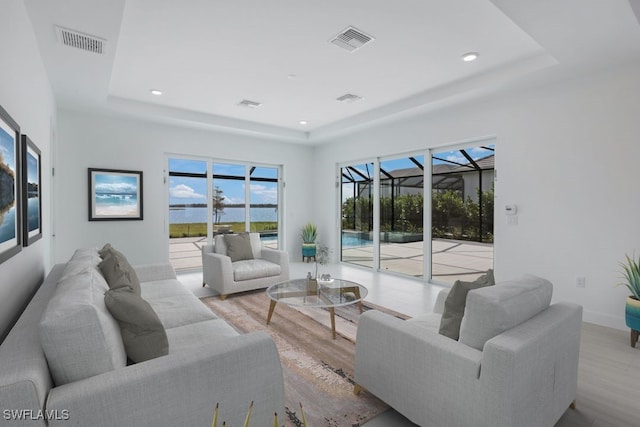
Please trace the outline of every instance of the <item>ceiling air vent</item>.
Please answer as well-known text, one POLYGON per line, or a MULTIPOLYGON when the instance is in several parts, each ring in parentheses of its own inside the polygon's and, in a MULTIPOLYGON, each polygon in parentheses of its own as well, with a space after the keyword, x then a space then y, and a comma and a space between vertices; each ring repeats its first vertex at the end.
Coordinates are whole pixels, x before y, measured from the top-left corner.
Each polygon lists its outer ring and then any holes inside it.
POLYGON ((60 42, 67 46, 79 49, 98 54, 105 54, 106 40, 101 38, 65 28, 56 26, 56 31, 60 42))
POLYGON ((362 97, 357 95, 351 94, 346 94, 342 96, 341 96, 335 99, 338 101, 346 103, 352 103, 357 102, 363 99, 362 97))
POLYGON ((353 27, 349 27, 343 31, 332 39, 330 41, 331 43, 351 52, 356 50, 368 43, 375 39, 374 38, 353 27))
POLYGON ((262 103, 249 100, 245 100, 247 99, 241 101, 236 105, 247 108, 257 108, 261 106, 263 104, 262 103))

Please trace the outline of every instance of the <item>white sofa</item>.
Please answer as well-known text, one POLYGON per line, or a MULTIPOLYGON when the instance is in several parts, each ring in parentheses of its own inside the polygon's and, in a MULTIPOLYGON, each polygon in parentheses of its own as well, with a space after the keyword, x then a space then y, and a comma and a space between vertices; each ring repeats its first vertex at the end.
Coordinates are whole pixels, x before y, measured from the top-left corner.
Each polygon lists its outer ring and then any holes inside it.
POLYGON ((90 426, 94 427, 125 426, 211 426, 215 403, 220 403, 219 423, 226 419, 227 425, 242 425, 249 404, 253 399, 252 425, 272 425, 274 412, 284 415, 284 384, 278 353, 272 339, 265 333, 240 334, 211 311, 178 281, 172 268, 168 263, 134 267, 140 282, 141 297, 149 303, 162 323, 168 342, 168 354, 133 364, 127 361, 119 326, 106 307, 104 294, 109 288, 97 266, 97 249, 78 250, 69 262, 54 267, 0 347, 0 426, 90 426))
POLYGON ((248 233, 250 239, 252 258, 233 261, 228 252, 228 246, 226 242, 226 236, 238 236, 236 235, 222 234, 214 236, 213 245, 202 246, 203 278, 203 286, 207 285, 219 293, 221 299, 225 299, 228 295, 246 291, 264 288, 276 283, 289 280, 289 263, 287 251, 265 248, 261 243, 259 233, 248 233))
POLYGON ((366 312, 360 319, 356 340, 355 369, 356 394, 364 389, 380 398, 414 423, 424 426, 455 427, 549 427, 555 424, 576 398, 582 308, 576 304, 562 303, 551 304, 552 284, 546 280, 528 275, 515 280, 473 290, 468 293, 458 341, 438 333, 447 290, 440 292, 433 312, 405 321, 377 311, 366 312))

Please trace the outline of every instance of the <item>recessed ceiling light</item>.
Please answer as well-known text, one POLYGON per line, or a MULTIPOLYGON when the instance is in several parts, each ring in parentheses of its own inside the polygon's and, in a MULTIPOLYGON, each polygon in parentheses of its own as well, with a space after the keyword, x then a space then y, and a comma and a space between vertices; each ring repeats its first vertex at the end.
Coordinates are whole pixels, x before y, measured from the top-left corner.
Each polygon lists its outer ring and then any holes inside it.
POLYGON ((163 94, 164 93, 160 90, 155 89, 151 89, 150 92, 152 94, 156 96, 159 96, 163 94))
POLYGON ((302 125, 306 125, 309 123, 305 120, 302 120, 298 122, 300 123, 298 124, 302 125))
POLYGON ((462 55, 462 60, 466 62, 470 62, 476 60, 479 56, 480 55, 476 52, 468 52, 462 55))
POLYGON ((293 80, 297 77, 296 74, 288 74, 287 77, 289 80, 293 80))

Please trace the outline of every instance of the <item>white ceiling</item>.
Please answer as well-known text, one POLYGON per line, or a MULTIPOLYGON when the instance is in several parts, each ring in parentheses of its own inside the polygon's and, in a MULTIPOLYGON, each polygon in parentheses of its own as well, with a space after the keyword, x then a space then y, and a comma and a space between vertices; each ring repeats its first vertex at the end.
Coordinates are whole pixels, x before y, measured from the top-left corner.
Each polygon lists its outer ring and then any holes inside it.
POLYGON ((59 108, 126 115, 160 121, 261 135, 299 142, 312 142, 382 120, 497 90, 506 84, 579 73, 640 59, 640 26, 631 6, 640 12, 639 0, 371 0, 325 1, 283 0, 108 0, 25 0, 59 108), (57 40, 55 25, 107 39, 104 56, 65 46, 57 40), (375 38, 357 51, 349 52, 330 43, 330 39, 351 25, 375 38), (357 103, 341 103, 335 99, 349 93, 364 97, 357 103), (467 51, 480 52, 478 60, 467 63, 460 56, 467 51), (236 105, 244 99, 263 103, 259 108, 247 108, 236 105), (151 95, 150 88, 164 91, 162 96, 151 95))

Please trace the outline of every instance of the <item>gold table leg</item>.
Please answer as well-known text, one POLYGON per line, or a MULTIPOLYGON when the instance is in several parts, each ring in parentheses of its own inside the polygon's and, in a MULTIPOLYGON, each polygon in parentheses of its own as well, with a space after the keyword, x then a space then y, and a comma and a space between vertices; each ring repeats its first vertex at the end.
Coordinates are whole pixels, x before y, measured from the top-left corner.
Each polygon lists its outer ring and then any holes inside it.
POLYGON ((266 323, 269 324, 273 314, 275 307, 277 303, 275 300, 271 300, 268 314, 267 321, 266 323))

